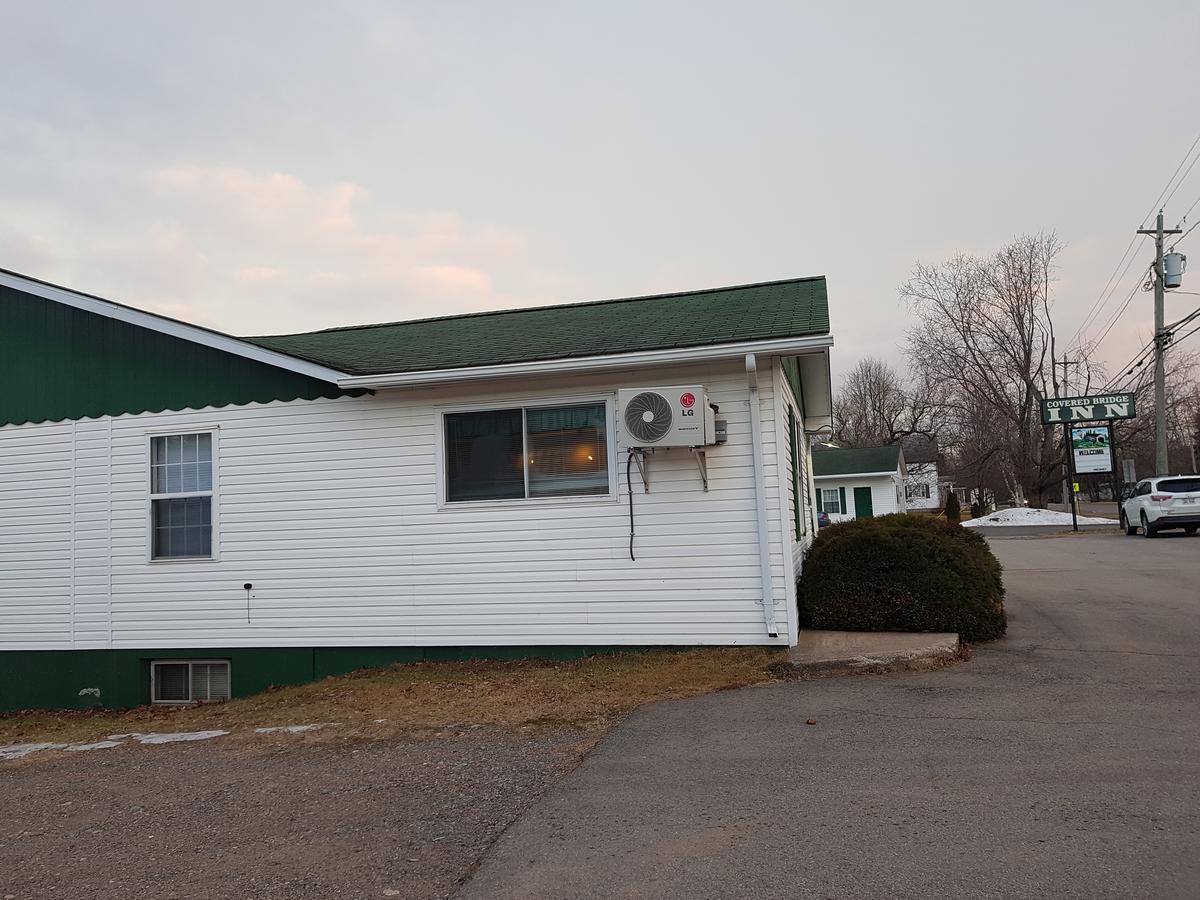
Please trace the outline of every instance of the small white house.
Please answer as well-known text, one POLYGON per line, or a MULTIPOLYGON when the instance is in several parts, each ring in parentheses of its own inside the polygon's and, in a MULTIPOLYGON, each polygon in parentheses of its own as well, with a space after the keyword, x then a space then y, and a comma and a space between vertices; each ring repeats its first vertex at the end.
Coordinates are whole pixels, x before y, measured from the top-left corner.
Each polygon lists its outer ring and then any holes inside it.
POLYGON ((937 442, 921 435, 911 435, 901 441, 906 466, 905 499, 909 511, 936 511, 944 508, 943 496, 947 488, 939 473, 939 456, 937 442))
POLYGON ((829 325, 825 278, 816 277, 672 294, 241 339, 8 272, 0 273, 0 710, 216 699, 393 661, 495 655, 577 655, 609 648, 673 645, 789 645, 797 642, 795 580, 816 526, 807 435, 830 426, 829 325))
POLYGON ((879 447, 863 448, 838 448, 825 445, 814 446, 812 456, 813 478, 817 491, 818 509, 828 514, 831 521, 836 522, 907 511, 905 496, 906 471, 902 448, 897 444, 879 447))

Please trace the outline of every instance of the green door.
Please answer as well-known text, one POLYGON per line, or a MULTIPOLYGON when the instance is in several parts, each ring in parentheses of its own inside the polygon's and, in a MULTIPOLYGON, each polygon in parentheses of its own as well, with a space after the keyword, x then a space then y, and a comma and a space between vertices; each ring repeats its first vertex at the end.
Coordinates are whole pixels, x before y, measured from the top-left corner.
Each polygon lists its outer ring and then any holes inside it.
POLYGON ((855 518, 865 518, 873 516, 873 511, 871 491, 871 487, 854 487, 853 492, 855 511, 855 518))

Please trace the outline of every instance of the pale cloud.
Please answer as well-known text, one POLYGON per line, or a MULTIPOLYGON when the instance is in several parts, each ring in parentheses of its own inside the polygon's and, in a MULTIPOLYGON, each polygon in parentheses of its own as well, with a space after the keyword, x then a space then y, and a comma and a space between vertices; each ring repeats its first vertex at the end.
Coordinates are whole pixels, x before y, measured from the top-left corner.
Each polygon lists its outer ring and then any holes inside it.
POLYGON ((249 266, 238 269, 234 274, 236 280, 249 285, 258 285, 274 283, 286 278, 288 273, 284 269, 266 266, 249 266))
POLYGON ((316 185, 287 172, 255 172, 241 167, 190 164, 161 167, 135 177, 127 193, 136 215, 131 226, 96 236, 85 231, 53 248, 46 240, 14 230, 6 243, 21 250, 10 255, 23 270, 151 310, 235 333, 278 332, 553 302, 562 298, 550 292, 562 279, 530 265, 530 242, 515 229, 493 223, 475 224, 447 210, 376 212, 368 189, 347 179, 316 185))
POLYGON ((417 267, 413 273, 417 281, 437 290, 453 292, 465 292, 488 293, 492 288, 492 282, 486 273, 474 268, 449 265, 451 266, 429 266, 417 267))
POLYGON ((366 191, 354 183, 340 182, 326 188, 313 188, 294 175, 277 172, 258 174, 234 167, 209 167, 192 165, 159 169, 149 174, 148 182, 167 202, 203 213, 222 213, 245 231, 247 236, 270 241, 303 241, 356 235, 358 227, 353 209, 355 202, 366 198, 366 191))

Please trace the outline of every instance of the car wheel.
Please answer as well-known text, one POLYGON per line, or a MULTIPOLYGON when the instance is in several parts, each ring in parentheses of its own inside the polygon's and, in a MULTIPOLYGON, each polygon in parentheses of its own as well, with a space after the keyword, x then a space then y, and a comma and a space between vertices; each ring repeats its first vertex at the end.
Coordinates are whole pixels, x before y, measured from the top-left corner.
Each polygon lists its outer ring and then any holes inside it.
POLYGON ((1137 534, 1137 527, 1130 525, 1123 509, 1120 513, 1120 525, 1126 536, 1132 536, 1137 534))
POLYGON ((1145 538, 1152 538, 1156 536, 1156 529, 1148 521, 1144 512, 1140 515, 1141 527, 1145 538))
POLYGON ((1189 526, 1185 526, 1185 533, 1189 535, 1193 535, 1197 533, 1198 527, 1194 525, 1189 526))

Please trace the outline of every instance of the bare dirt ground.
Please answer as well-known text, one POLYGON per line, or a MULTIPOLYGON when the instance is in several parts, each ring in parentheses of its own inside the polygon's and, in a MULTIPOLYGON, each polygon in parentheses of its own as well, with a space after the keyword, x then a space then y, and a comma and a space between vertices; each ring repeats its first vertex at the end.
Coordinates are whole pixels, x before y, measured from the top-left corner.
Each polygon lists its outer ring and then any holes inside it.
POLYGON ((560 727, 514 733, 480 727, 436 736, 372 740, 289 735, 158 746, 131 746, 85 753, 32 756, 0 767, 0 898, 42 898, 447 898, 499 834, 588 749, 602 732, 560 727))

